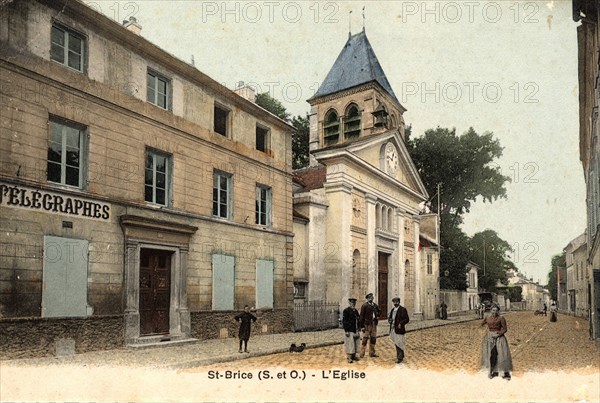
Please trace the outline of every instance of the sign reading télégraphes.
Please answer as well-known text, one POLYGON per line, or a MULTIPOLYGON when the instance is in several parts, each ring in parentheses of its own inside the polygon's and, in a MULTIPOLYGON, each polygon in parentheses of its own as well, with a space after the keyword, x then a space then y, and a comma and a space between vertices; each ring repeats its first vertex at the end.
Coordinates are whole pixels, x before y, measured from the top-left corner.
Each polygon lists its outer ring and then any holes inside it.
POLYGON ((76 196, 61 195, 57 193, 16 185, 11 185, 0 182, 0 206, 4 206, 35 210, 44 212, 65 214, 71 216, 91 219, 106 220, 110 219, 110 204, 89 200, 76 196))

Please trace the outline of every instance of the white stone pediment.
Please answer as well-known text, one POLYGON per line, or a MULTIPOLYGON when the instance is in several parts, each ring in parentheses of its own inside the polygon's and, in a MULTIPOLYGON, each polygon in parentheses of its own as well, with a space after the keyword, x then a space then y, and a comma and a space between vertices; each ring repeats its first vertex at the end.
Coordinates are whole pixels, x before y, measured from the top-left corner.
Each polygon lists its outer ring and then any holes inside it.
POLYGON ((418 174, 417 170, 399 133, 396 129, 389 132, 374 136, 367 137, 349 144, 346 146, 333 149, 326 149, 315 153, 319 160, 325 162, 325 160, 333 158, 339 159, 345 156, 358 162, 361 162, 378 171, 380 178, 388 178, 399 182, 407 188, 427 199, 428 197, 427 192, 418 174))

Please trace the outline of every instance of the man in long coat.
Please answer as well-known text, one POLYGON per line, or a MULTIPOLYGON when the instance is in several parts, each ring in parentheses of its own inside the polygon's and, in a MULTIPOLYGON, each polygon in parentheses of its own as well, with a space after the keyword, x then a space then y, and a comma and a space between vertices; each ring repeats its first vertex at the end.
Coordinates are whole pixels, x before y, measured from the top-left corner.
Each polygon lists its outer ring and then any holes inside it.
POLYGON ((366 294, 367 301, 361 306, 360 315, 360 325, 363 335, 362 344, 360 350, 360 357, 363 358, 365 354, 366 346, 369 343, 369 357, 378 357, 375 351, 376 338, 377 334, 377 328, 379 313, 379 307, 373 302, 374 298, 373 293, 366 294))
POLYGON ((409 321, 409 316, 407 311, 404 307, 400 305, 400 298, 396 297, 392 299, 394 307, 391 310, 388 316, 388 321, 390 324, 390 337, 394 343, 396 348, 396 363, 400 363, 404 360, 405 342, 405 335, 406 331, 405 326, 409 321))
POLYGON ((343 328, 345 333, 344 342, 344 346, 347 357, 348 363, 352 363, 353 361, 359 361, 359 358, 355 356, 359 349, 359 312, 355 307, 357 299, 355 298, 348 298, 349 306, 344 309, 342 317, 343 328))

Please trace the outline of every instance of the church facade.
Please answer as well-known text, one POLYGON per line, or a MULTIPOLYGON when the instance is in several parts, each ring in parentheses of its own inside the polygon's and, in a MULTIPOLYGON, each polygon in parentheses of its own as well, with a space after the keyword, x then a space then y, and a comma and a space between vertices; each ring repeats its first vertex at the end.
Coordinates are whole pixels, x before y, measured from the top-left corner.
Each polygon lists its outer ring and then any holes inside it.
POLYGON ((412 318, 433 318, 439 295, 439 233, 437 215, 421 213, 429 196, 405 146, 405 126, 403 115, 406 109, 399 103, 364 31, 350 36, 317 93, 310 100, 310 166, 294 172, 294 277, 296 289, 301 291, 306 300, 336 302, 345 307, 348 296, 362 299, 371 291, 385 316, 391 305, 391 299, 398 295, 412 318))

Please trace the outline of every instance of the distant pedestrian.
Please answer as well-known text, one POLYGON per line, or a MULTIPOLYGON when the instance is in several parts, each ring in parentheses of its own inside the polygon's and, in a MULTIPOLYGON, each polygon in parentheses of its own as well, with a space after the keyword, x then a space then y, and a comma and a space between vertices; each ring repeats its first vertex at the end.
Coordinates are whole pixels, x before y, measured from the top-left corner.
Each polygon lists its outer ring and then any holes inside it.
POLYGON ((405 335, 406 331, 405 326, 409 321, 409 316, 407 311, 404 307, 400 305, 400 298, 396 297, 392 299, 394 307, 391 310, 388 316, 388 321, 390 325, 390 337, 395 344, 396 352, 396 363, 400 363, 403 361, 405 354, 405 335))
POLYGON ((356 298, 348 298, 349 306, 344 309, 342 321, 345 334, 344 341, 344 346, 348 363, 352 363, 354 361, 359 361, 359 358, 355 356, 359 350, 359 340, 360 342, 359 329, 360 315, 357 309, 355 308, 357 300, 356 298))
POLYGON ((553 301, 550 307, 551 316, 550 319, 551 322, 556 322, 557 320, 557 307, 555 302, 553 301))
POLYGON ((377 328, 379 313, 379 306, 373 302, 374 298, 373 293, 368 293, 365 297, 367 301, 361 306, 360 315, 360 325, 363 335, 362 344, 360 350, 360 358, 364 357, 367 344, 369 344, 369 357, 378 357, 375 351, 376 338, 377 334, 377 328))
POLYGON ((440 306, 441 310, 441 318, 442 320, 446 320, 447 318, 447 306, 444 301, 443 300, 440 306))
POLYGON ((509 346, 505 334, 507 331, 507 324, 505 318, 499 315, 500 307, 493 303, 491 310, 491 315, 486 318, 482 321, 482 326, 487 325, 488 331, 483 338, 482 349, 482 366, 489 369, 488 376, 491 379, 499 375, 499 371, 503 372, 503 378, 509 380, 511 379, 510 371, 512 371, 512 359, 509 346))
POLYGON ((547 305, 544 301, 543 306, 543 312, 544 316, 547 316, 547 305))
POLYGON ((244 345, 243 352, 248 353, 247 345, 250 337, 251 329, 251 323, 252 321, 256 322, 257 317, 251 313, 248 305, 244 305, 244 311, 235 316, 236 321, 240 322, 239 331, 239 353, 242 353, 242 341, 244 345))

